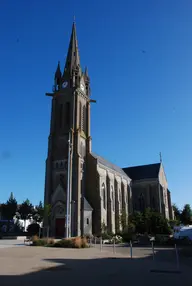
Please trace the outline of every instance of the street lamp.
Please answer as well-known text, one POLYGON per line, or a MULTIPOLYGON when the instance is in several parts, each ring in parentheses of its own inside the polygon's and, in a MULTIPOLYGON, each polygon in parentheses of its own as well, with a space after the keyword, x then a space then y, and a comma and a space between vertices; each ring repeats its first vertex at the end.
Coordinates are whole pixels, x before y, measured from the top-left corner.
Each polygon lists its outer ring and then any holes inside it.
MULTIPOLYGON (((70 183, 71 175, 71 154, 73 146, 72 140, 71 136, 75 126, 75 95, 74 93, 73 111, 73 129, 69 131, 68 149, 68 163, 67 180, 67 198, 66 215, 66 238, 70 237, 69 236, 69 226, 71 229, 71 215, 72 217, 71 210, 71 203, 72 203, 75 201, 71 202, 71 181, 70 183)), ((90 99, 87 101, 90 103, 96 103, 96 100, 90 99)), ((74 203, 73 206, 74 208, 74 203)), ((82 216, 83 218, 83 215, 82 216)))
POLYGON ((65 234, 67 239, 69 236, 69 229, 70 223, 69 225, 70 216, 70 212, 69 214, 70 210, 70 173, 71 165, 70 167, 71 159, 71 132, 69 132, 68 147, 68 162, 67 179, 67 198, 66 215, 66 232, 65 234))

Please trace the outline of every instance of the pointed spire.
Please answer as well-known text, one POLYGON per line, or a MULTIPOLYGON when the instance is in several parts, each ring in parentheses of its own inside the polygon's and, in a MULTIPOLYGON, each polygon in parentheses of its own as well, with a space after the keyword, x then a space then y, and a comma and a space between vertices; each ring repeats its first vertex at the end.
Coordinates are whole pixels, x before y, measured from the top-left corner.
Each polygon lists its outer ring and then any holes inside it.
POLYGON ((60 61, 58 61, 57 69, 56 70, 55 75, 55 79, 57 79, 61 78, 61 74, 62 76, 60 66, 60 61))
POLYGON ((67 74, 66 73, 71 76, 72 74, 73 69, 79 68, 80 70, 80 60, 78 48, 78 45, 76 31, 76 27, 75 22, 73 22, 72 31, 69 45, 67 57, 65 65, 65 67, 63 75, 67 74))

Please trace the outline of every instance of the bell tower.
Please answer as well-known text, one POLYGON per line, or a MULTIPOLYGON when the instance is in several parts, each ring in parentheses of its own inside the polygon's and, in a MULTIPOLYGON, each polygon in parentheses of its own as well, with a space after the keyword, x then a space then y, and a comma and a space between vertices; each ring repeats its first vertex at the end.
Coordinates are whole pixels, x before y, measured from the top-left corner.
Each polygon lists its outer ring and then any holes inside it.
POLYGON ((46 95, 52 97, 52 103, 50 132, 48 140, 48 151, 46 163, 45 186, 44 203, 51 205, 51 213, 50 217, 45 218, 45 224, 50 227, 51 235, 56 237, 73 236, 82 235, 84 227, 84 200, 86 169, 86 159, 87 155, 91 150, 90 123, 90 81, 87 68, 83 72, 80 63, 80 58, 79 54, 75 23, 73 23, 71 36, 65 66, 62 74, 59 62, 55 73, 53 91, 52 93, 46 93, 46 95))

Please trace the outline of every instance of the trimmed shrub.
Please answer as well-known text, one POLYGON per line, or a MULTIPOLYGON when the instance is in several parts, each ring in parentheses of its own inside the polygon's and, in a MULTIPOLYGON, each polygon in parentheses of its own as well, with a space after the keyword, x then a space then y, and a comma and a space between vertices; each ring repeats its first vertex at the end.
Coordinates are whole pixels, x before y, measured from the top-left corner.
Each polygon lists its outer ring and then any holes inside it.
POLYGON ((81 239, 81 248, 88 248, 89 246, 86 238, 85 237, 81 239))
POLYGON ((58 241, 55 243, 54 243, 53 247, 69 248, 71 248, 73 247, 72 239, 63 239, 59 241, 58 241))
POLYGON ((55 242, 54 239, 50 238, 42 238, 42 239, 37 236, 33 236, 32 239, 32 245, 35 246, 53 246, 55 242))
POLYGON ((52 238, 44 238, 45 241, 46 239, 47 245, 48 246, 53 246, 55 242, 56 241, 52 238))
POLYGON ((66 248, 85 248, 89 247, 88 243, 86 238, 77 237, 65 239, 63 239, 59 241, 55 242, 54 239, 50 239, 43 238, 45 239, 40 239, 35 237, 33 240, 33 246, 45 246, 49 247, 66 248))
POLYGON ((101 236, 103 240, 108 240, 112 239, 113 235, 111 235, 107 233, 102 233, 101 236))
POLYGON ((39 234, 39 230, 40 228, 39 224, 35 223, 30 224, 27 228, 27 231, 30 236, 38 235, 39 234))
POLYGON ((32 239, 32 245, 35 246, 45 246, 47 243, 45 239, 40 239, 36 236, 35 235, 32 239))

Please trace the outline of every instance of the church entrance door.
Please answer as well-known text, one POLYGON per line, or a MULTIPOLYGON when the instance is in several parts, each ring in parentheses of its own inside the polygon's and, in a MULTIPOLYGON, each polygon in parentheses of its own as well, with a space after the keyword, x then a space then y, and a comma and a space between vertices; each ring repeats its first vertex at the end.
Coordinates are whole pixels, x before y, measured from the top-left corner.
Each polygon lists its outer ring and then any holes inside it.
POLYGON ((63 238, 65 235, 65 218, 56 218, 55 227, 56 227, 55 232, 55 236, 58 238, 63 238))

